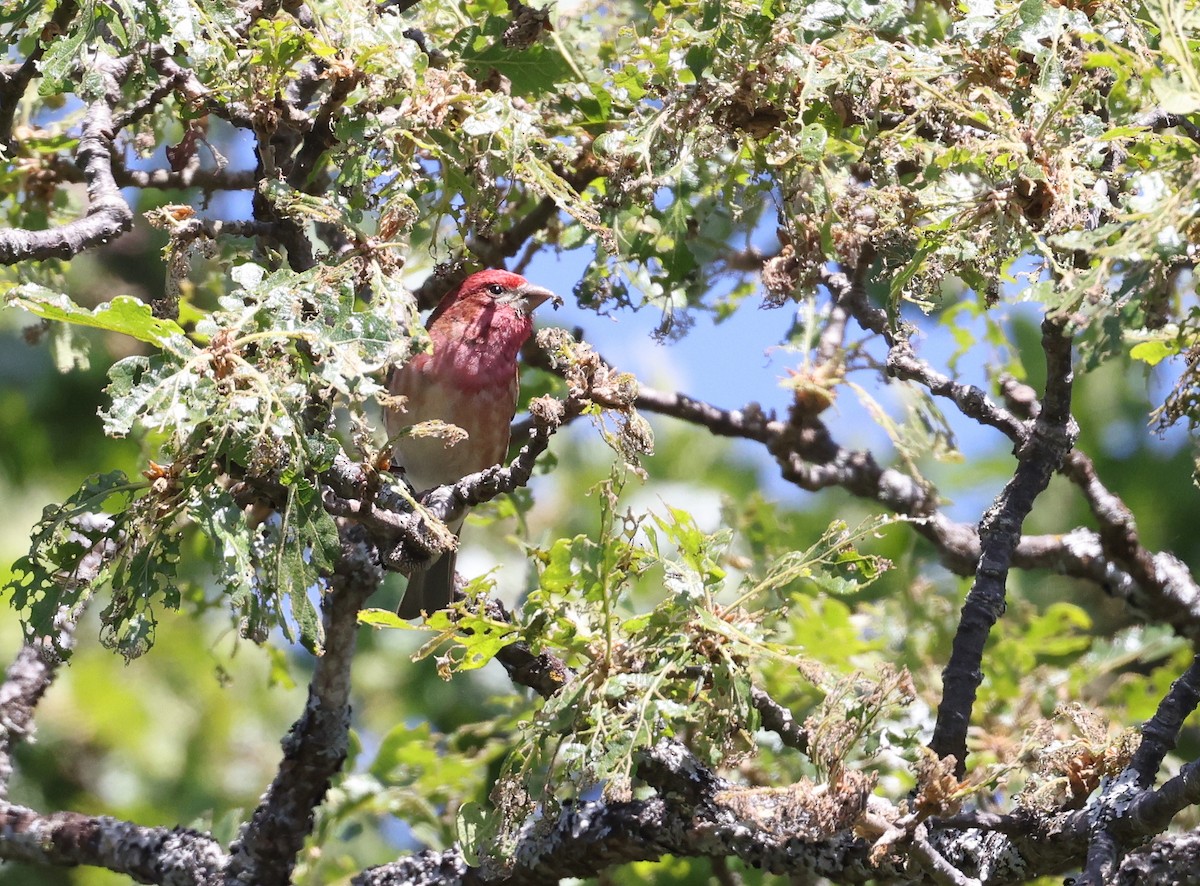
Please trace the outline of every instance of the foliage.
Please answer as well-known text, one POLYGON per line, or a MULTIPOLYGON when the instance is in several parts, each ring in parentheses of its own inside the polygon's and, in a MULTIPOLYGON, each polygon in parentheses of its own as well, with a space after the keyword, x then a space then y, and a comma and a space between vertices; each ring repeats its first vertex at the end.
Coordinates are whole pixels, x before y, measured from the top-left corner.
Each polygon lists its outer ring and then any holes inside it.
MULTIPOLYGON (((1138 429, 1200 426, 1194 265, 1200 100, 1197 11, 1189 0, 1053 2, 562 2, 546 11, 506 0, 427 3, 63 0, 4 4, 0 27, 12 48, 0 77, 0 294, 0 376, 28 398, 0 391, 0 485, 30 528, 27 541, 2 538, 5 588, 30 646, 75 662, 55 685, 95 684, 94 636, 132 665, 200 656, 171 691, 228 683, 256 711, 299 680, 324 693, 336 679, 309 675, 354 658, 354 733, 325 749, 337 776, 286 876, 298 884, 340 881, 414 843, 457 850, 487 876, 520 875, 532 846, 581 809, 623 809, 686 792, 654 780, 663 747, 680 747, 720 784, 702 810, 774 839, 761 799, 811 845, 844 835, 878 879, 937 868, 921 844, 930 820, 970 809, 1027 814, 1056 839, 1104 826, 1061 823, 1078 809, 1125 810, 1118 792, 1145 765, 1132 732, 1151 719, 1181 750, 1165 767, 1195 755, 1195 731, 1161 723, 1200 629, 1188 605, 1197 503, 1180 479, 1200 461, 1177 434, 1160 446, 1138 429), (386 373, 429 345, 419 315, 470 268, 506 264, 570 290, 591 352, 558 332, 528 351, 514 467, 421 499, 388 469, 386 373), (723 367, 722 405, 643 387, 602 364, 608 317, 688 354, 688 333, 709 322, 731 330, 754 306, 765 307, 783 392, 758 389, 753 367, 717 352, 689 358, 723 367), (419 562, 446 495, 472 496, 475 571, 465 601, 414 626, 392 615, 400 574, 419 562), (527 698, 494 677, 516 649, 551 669, 553 688, 527 698), (334 601, 366 586, 376 594, 357 616, 358 649, 337 644, 334 601), (97 427, 69 385, 91 386, 89 360, 108 372, 97 427), (964 710, 947 688, 955 672, 978 675, 964 710), (658 425, 657 455, 634 407, 682 421, 658 425), (1060 474, 1045 490, 1024 484, 1031 463, 1060 474), (981 619, 976 668, 954 665, 981 619), (961 743, 942 744, 947 711, 963 714, 961 743), (358 543, 380 574, 346 567, 358 543), (511 617, 487 606, 493 596, 519 600, 511 617)), ((176 825, 186 810, 228 845, 259 791, 217 790, 190 770, 181 804, 134 772, 129 793, 164 797, 153 810, 76 779, 53 754, 21 747, 28 802, 176 825)), ((720 864, 772 867, 726 846, 689 857, 625 856, 614 882, 688 882, 720 864)), ((288 737, 289 762, 312 734, 303 716, 288 737)), ((192 735, 188 751, 144 750, 214 764, 192 735)), ((1073 844, 1058 864, 1099 865, 1073 844)), ((99 760, 130 739, 105 730, 99 760)))

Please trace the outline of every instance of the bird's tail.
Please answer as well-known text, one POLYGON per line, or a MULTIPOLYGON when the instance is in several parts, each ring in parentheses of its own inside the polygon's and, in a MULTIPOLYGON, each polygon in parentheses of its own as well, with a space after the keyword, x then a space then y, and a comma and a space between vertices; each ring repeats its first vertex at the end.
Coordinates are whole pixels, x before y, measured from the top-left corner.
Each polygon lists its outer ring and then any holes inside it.
POLYGON ((448 606, 453 598, 455 584, 456 550, 451 550, 443 555, 426 569, 415 573, 410 577, 404 597, 398 608, 397 613, 400 618, 411 619, 418 617, 423 612, 430 614, 448 606))

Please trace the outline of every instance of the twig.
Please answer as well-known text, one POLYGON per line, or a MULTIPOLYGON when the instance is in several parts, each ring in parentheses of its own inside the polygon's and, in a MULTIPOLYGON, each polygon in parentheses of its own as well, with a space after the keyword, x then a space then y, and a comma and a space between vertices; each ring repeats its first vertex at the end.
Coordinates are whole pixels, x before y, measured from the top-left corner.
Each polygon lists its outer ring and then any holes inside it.
POLYGON ((17 744, 26 740, 32 733, 34 726, 33 720, 37 705, 54 680, 61 661, 59 651, 69 649, 74 645, 75 614, 63 612, 57 637, 37 644, 23 646, 6 673, 4 683, 0 687, 0 799, 7 797, 9 783, 12 773, 12 754, 17 744))
MULTIPOLYGON (((550 698, 566 685, 572 674, 563 661, 547 653, 534 654, 524 642, 515 642, 505 646, 496 654, 496 658, 506 670, 512 682, 534 690, 543 698, 550 698)), ((501 602, 490 598, 485 605, 486 614, 495 620, 511 622, 512 618, 501 602)))
MULTIPOLYGON (((82 604, 74 609, 62 608, 57 612, 54 621, 55 633, 54 637, 43 637, 38 643, 25 643, 6 673, 4 682, 0 687, 0 799, 6 798, 13 769, 12 755, 18 743, 28 740, 33 732, 35 711, 43 696, 52 684, 62 663, 62 655, 74 647, 77 622, 83 610, 82 604)), ((94 545, 80 560, 72 581, 81 584, 92 584, 107 564, 108 547, 106 540, 94 545)), ((80 534, 75 538, 85 544, 84 535, 80 534)))
POLYGON ((150 63, 165 80, 172 83, 186 101, 203 108, 208 112, 227 121, 240 128, 253 130, 257 124, 257 117, 247 104, 235 102, 224 102, 212 93, 200 80, 193 70, 185 68, 161 50, 152 55, 150 63))
MULTIPOLYGON (((889 326, 886 312, 869 305, 861 280, 854 281, 844 271, 822 270, 822 281, 834 295, 834 303, 848 309, 863 328, 883 336, 888 345, 886 367, 889 375, 918 383, 937 396, 951 400, 963 414, 983 425, 997 428, 1019 446, 1025 442, 1028 432, 1024 423, 991 400, 984 391, 974 386, 959 383, 936 371, 926 362, 917 358, 910 340, 910 329, 902 325, 894 329, 889 326)), ((863 272, 870 264, 864 260, 858 267, 863 272)))
POLYGON ((806 753, 809 745, 809 737, 807 731, 795 719, 791 711, 771 698, 767 693, 758 687, 751 687, 751 701, 760 714, 762 727, 779 735, 785 745, 806 753))
POLYGON ((294 187, 303 190, 321 155, 336 143, 334 135, 334 118, 363 76, 361 71, 355 70, 334 80, 332 88, 312 120, 312 124, 297 151, 288 174, 288 181, 294 187))
POLYGON ((980 879, 965 876, 950 864, 942 854, 929 842, 927 824, 921 823, 914 829, 911 842, 915 855, 923 863, 935 882, 943 886, 980 886, 980 879))

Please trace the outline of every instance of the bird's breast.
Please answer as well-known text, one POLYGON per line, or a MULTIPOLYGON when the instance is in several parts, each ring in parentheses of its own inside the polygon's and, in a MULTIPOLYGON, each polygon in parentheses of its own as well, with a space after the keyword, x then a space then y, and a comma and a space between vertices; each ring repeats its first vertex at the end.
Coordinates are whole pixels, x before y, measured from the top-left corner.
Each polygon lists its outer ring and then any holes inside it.
POLYGON ((434 486, 454 482, 463 477, 501 462, 507 453, 510 423, 515 412, 519 389, 517 373, 514 363, 505 371, 468 361, 447 362, 436 355, 423 354, 417 356, 398 371, 392 379, 392 393, 406 398, 404 410, 388 417, 389 434, 394 434, 404 428, 421 422, 438 420, 455 425, 467 433, 467 438, 449 446, 441 438, 408 436, 400 438, 395 445, 395 458, 418 493, 434 486), (463 384, 462 370, 472 370, 471 384, 463 384))

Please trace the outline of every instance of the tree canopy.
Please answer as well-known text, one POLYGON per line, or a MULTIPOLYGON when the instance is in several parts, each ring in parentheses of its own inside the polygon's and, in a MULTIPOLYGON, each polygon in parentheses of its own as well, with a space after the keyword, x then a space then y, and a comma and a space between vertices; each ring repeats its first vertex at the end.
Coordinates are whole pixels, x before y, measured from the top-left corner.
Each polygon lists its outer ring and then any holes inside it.
POLYGON ((1185 723, 1200 702, 1197 455, 1200 320, 1192 270, 1200 216, 1200 8, 1191 0, 615 2, 248 0, 6 0, 0 7, 0 295, 0 487, 10 515, 0 536, 10 664, 0 700, 0 881, 26 884, 545 883, 580 877, 615 883, 926 882, 940 884, 1183 882, 1200 869, 1200 732, 1185 723), (432 490, 410 489, 394 471, 382 419, 389 372, 429 346, 422 313, 479 267, 513 268, 569 299, 522 352, 522 405, 508 462, 432 490), (407 578, 455 543, 445 527, 472 508, 455 606, 409 624, 393 614, 407 578), (608 356, 654 350, 657 359, 716 367, 717 394, 655 379, 608 356))

